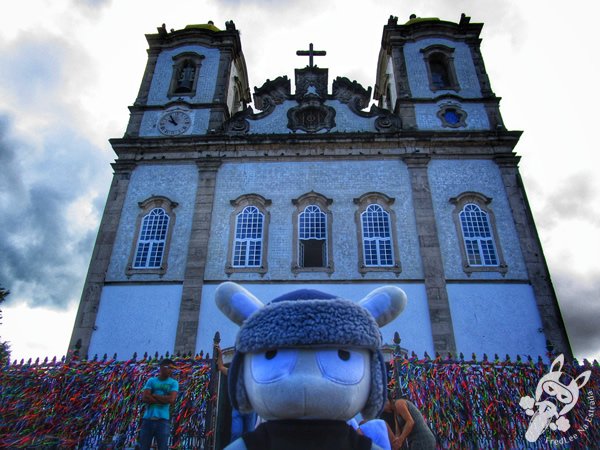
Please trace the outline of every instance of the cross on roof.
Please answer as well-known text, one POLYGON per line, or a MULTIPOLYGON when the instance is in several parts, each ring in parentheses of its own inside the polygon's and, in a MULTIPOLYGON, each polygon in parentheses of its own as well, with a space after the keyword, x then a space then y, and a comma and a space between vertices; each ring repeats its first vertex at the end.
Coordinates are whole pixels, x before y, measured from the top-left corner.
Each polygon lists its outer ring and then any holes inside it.
POLYGON ((309 50, 299 50, 295 53, 299 56, 309 56, 309 67, 314 67, 313 62, 313 56, 324 56, 326 55, 326 51, 322 51, 314 50, 313 47, 313 43, 310 43, 309 48, 309 50))

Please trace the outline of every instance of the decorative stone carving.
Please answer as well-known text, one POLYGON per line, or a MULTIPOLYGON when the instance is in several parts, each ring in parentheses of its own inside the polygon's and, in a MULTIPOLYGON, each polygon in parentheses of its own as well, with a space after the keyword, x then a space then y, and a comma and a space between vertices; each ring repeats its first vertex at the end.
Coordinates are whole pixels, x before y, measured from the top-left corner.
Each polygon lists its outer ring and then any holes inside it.
POLYGON ((276 106, 284 102, 291 94, 290 80, 285 76, 281 76, 273 80, 268 80, 259 88, 255 87, 254 98, 254 103, 257 109, 262 111, 269 112, 276 106))
POLYGON ((358 111, 367 107, 371 97, 372 88, 365 89, 363 86, 356 81, 351 81, 345 77, 337 77, 333 82, 332 94, 334 98, 345 104, 349 104, 350 107, 358 111))
POLYGON ((331 130, 335 125, 335 120, 336 110, 330 107, 323 105, 321 100, 311 95, 310 98, 304 99, 300 105, 292 108, 287 112, 288 120, 288 128, 294 131, 300 130, 311 133, 317 132, 323 129, 331 130))
POLYGON ((237 113, 232 117, 224 123, 223 128, 226 134, 233 135, 246 134, 249 130, 250 127, 247 118, 252 115, 253 115, 253 111, 251 107, 247 107, 246 109, 237 113))
POLYGON ((374 124, 377 131, 385 133, 399 131, 401 128, 401 120, 399 116, 395 115, 387 110, 379 108, 373 105, 371 109, 371 113, 378 114, 374 124))
POLYGON ((328 69, 321 69, 314 66, 295 70, 295 76, 296 90, 295 97, 299 102, 310 90, 320 98, 327 98, 328 69), (314 88, 311 90, 311 86, 314 88))

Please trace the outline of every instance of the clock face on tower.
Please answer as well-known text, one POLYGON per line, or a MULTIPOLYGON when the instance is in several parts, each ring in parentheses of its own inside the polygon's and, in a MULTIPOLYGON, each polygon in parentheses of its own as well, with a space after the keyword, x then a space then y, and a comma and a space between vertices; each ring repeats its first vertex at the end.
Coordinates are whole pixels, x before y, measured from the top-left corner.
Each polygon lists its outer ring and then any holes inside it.
POLYGON ((161 133, 168 136, 180 135, 181 134, 188 130, 191 124, 191 120, 190 116, 186 113, 182 111, 172 111, 164 114, 160 119, 158 124, 158 128, 161 133))

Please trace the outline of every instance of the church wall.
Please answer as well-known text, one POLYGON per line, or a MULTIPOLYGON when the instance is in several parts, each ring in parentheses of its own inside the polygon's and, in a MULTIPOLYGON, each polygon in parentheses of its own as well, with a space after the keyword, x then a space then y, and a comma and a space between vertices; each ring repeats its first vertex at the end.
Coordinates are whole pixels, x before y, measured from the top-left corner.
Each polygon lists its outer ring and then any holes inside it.
POLYGON ((527 284, 475 284, 448 284, 447 287, 457 348, 457 352, 463 352, 466 358, 470 358, 471 353, 475 352, 480 360, 484 352, 492 359, 496 352, 503 359, 507 353, 513 358, 518 354, 525 355, 545 355, 545 337, 541 331, 542 325, 532 288, 527 284))
POLYGON ((441 120, 437 115, 441 106, 450 105, 457 107, 466 113, 465 126, 460 128, 460 130, 489 130, 490 126, 486 109, 483 104, 462 103, 457 101, 448 101, 447 99, 435 104, 418 104, 414 105, 417 124, 417 129, 422 130, 449 131, 456 131, 456 128, 444 127, 441 120))
POLYGON ((136 351, 140 357, 146 352, 153 355, 157 350, 161 355, 168 351, 172 354, 174 347, 182 288, 181 284, 165 285, 154 285, 134 285, 104 286, 102 291, 100 304, 96 322, 96 328, 93 332, 88 353, 91 358, 95 354, 102 355, 107 352, 111 358, 116 351, 119 359, 129 359, 136 351))
POLYGON ((429 38, 411 42, 405 43, 404 50, 407 72, 409 74, 409 84, 413 97, 432 98, 449 93, 458 95, 464 98, 478 98, 482 95, 479 83, 473 62, 473 58, 470 50, 467 44, 463 42, 456 42, 447 39, 433 38, 429 38), (454 64, 457 80, 461 89, 457 92, 452 90, 439 90, 434 92, 430 90, 428 74, 425 61, 421 50, 432 45, 443 45, 455 49, 454 54, 454 64))
MULTIPOLYGON (((392 282, 387 284, 396 285, 406 292, 408 299, 407 306, 402 314, 395 320, 381 329, 383 342, 387 344, 393 344, 393 336, 396 331, 400 334, 402 347, 420 354, 426 351, 431 355, 433 351, 433 343, 425 290, 423 284, 405 284, 392 282)), ((213 338, 216 331, 220 331, 221 339, 221 348, 233 347, 239 327, 224 316, 215 305, 214 294, 218 284, 208 284, 203 287, 198 333, 196 343, 196 354, 201 350, 212 352, 213 338)), ((374 289, 387 283, 381 283, 349 284, 323 283, 315 284, 308 283, 260 284, 241 284, 264 303, 268 303, 279 295, 299 289, 313 289, 347 298, 358 302, 374 289)))
POLYGON ((436 218, 441 251, 444 263, 445 275, 447 279, 517 279, 526 280, 528 276, 506 193, 498 166, 491 160, 441 160, 435 159, 430 162, 428 170, 429 180, 436 218), (468 191, 477 192, 493 199, 488 206, 494 213, 497 230, 503 255, 509 269, 504 278, 499 272, 474 272, 469 276, 462 270, 462 261, 460 249, 461 242, 458 237, 455 223, 452 216, 456 205, 450 204, 450 199, 468 191))
POLYGON ((177 202, 178 206, 174 209, 175 223, 171 237, 168 259, 167 272, 159 278, 163 281, 172 280, 182 280, 184 276, 188 244, 190 236, 194 203, 198 182, 198 170, 196 164, 164 165, 139 165, 132 173, 110 262, 106 277, 106 281, 128 281, 157 280, 159 276, 148 274, 135 274, 129 277, 125 274, 134 243, 138 239, 136 227, 138 217, 141 211, 138 203, 155 196, 164 196, 173 202, 177 202))
POLYGON ((199 78, 197 84, 196 95, 190 98, 186 97, 186 100, 192 103, 212 103, 216 85, 220 55, 220 50, 213 48, 209 48, 198 45, 187 45, 172 49, 164 50, 159 54, 151 84, 147 104, 150 105, 161 105, 175 99, 167 96, 172 77, 173 57, 180 53, 191 52, 204 56, 199 73, 199 78))
POLYGON ((225 162, 218 171, 212 220, 205 280, 227 280, 225 272, 230 235, 230 221, 233 208, 229 202, 244 194, 254 193, 271 200, 267 258, 268 269, 266 274, 241 272, 231 274, 230 280, 307 280, 396 279, 396 275, 391 272, 367 273, 363 278, 358 271, 358 247, 355 214, 357 207, 352 200, 368 192, 377 191, 396 199, 391 208, 396 214, 398 245, 402 270, 399 279, 423 279, 412 201, 411 189, 406 166, 399 160, 364 161, 314 161, 237 163, 225 162), (293 253, 293 214, 296 208, 291 201, 312 190, 334 200, 330 207, 332 214, 333 254, 334 272, 300 272, 294 275, 291 270, 293 253))

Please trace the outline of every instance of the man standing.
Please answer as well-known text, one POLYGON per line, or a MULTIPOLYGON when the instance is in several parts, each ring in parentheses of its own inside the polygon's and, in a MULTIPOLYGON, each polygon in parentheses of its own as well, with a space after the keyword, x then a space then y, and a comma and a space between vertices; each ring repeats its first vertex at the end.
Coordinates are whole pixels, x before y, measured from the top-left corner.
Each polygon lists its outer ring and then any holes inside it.
POLYGON ((139 440, 141 450, 150 450, 153 439, 156 439, 158 450, 168 450, 168 442, 170 434, 170 407, 176 400, 179 385, 177 381, 171 377, 174 367, 173 361, 169 359, 163 359, 159 365, 159 373, 158 377, 153 377, 148 380, 144 387, 142 394, 142 401, 147 404, 145 412, 142 421, 139 440))

